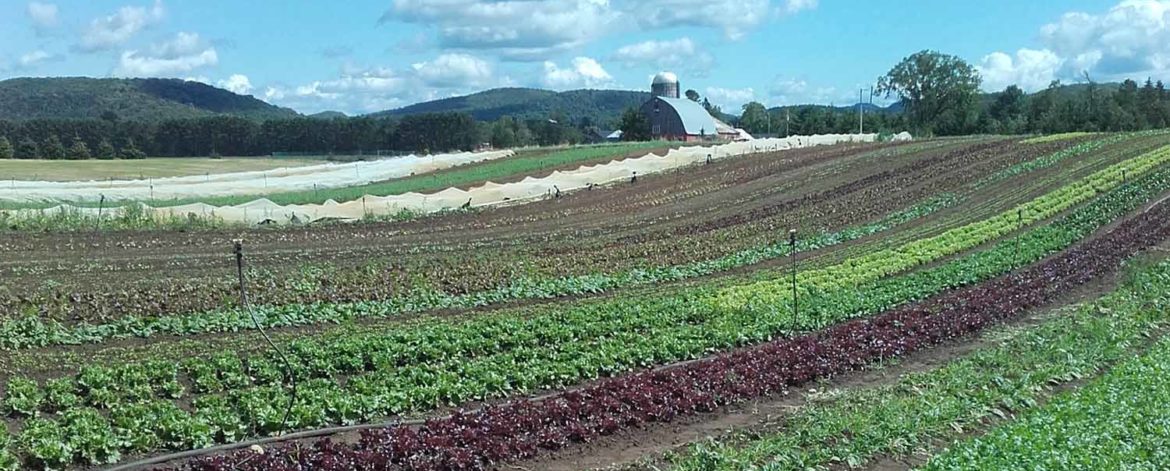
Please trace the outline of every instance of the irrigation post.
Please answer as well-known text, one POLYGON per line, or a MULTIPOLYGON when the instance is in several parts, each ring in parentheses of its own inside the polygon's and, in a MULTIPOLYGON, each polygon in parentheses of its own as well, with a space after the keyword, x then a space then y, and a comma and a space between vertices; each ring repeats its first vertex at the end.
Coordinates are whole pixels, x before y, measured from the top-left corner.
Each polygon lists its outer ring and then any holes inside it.
POLYGON ((792 326, 794 333, 796 329, 798 321, 798 308, 797 285, 796 233, 796 229, 790 229, 789 236, 790 256, 792 260, 792 268, 791 272, 792 278, 792 305, 793 309, 792 326))
POLYGON ((96 225, 100 230, 100 225, 102 218, 102 213, 103 213, 105 197, 103 193, 102 195, 101 193, 99 203, 99 209, 97 217, 96 225))
POLYGON ((297 399, 298 389, 295 373, 287 356, 270 338, 258 320, 248 301, 244 273, 243 239, 233 239, 233 250, 236 262, 240 293, 241 308, 247 311, 257 329, 269 345, 282 359, 285 367, 285 372, 292 388, 291 395, 278 433, 283 433, 286 429, 292 408, 297 399))
POLYGON ((1020 232, 1022 229, 1023 221, 1022 217, 1023 213, 1023 209, 1019 208, 1017 214, 1017 230, 1015 238, 1015 251, 1013 257, 1013 266, 1018 263, 1020 248, 1020 232))

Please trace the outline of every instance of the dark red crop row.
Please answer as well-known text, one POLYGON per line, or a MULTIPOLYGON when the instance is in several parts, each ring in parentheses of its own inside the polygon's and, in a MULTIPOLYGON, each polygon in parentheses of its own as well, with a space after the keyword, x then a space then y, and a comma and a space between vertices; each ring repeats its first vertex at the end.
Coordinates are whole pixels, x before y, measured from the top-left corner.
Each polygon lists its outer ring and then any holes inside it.
POLYGON ((544 450, 551 450, 652 422, 667 422, 678 416, 713 411, 719 406, 775 393, 813 379, 842 373, 886 357, 897 356, 967 334, 1050 302, 1063 292, 1117 270, 1121 261, 1141 249, 1170 238, 1170 204, 1128 220, 1105 235, 1017 273, 1006 276, 867 319, 858 320, 802 337, 781 340, 658 372, 643 372, 615 378, 578 392, 567 392, 542 402, 519 401, 432 421, 421 427, 396 427, 365 432, 356 444, 341 444, 325 439, 313 443, 280 445, 261 455, 249 451, 204 458, 184 464, 182 470, 472 470, 534 456, 544 450))

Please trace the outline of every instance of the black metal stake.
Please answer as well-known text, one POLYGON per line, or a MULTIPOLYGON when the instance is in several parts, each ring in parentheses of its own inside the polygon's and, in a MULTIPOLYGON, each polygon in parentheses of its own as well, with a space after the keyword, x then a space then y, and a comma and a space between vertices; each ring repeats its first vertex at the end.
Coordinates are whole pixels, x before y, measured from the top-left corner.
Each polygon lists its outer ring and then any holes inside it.
POLYGON ((792 326, 794 333, 797 328, 798 320, 798 307, 797 284, 797 264, 796 241, 796 235, 797 231, 792 228, 789 232, 790 255, 792 260, 792 305, 793 309, 792 326))
POLYGON ((100 230, 100 225, 103 211, 105 198, 104 194, 101 194, 99 202, 99 208, 96 225, 100 230))
POLYGON ((1022 231, 1023 223, 1022 217, 1023 213, 1023 208, 1018 209, 1017 216, 1017 232, 1015 238, 1015 252, 1013 258, 1013 266, 1017 263, 1019 259, 1020 245, 1020 232, 1022 231))

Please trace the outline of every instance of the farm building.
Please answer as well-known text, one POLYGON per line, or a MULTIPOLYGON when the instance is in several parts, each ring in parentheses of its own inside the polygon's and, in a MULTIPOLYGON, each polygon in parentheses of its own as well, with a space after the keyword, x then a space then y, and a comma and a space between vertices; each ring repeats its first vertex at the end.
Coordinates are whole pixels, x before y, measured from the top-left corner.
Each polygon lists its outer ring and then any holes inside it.
POLYGON ((651 87, 652 98, 642 105, 641 112, 646 116, 651 128, 650 133, 653 138, 689 142, 717 139, 731 140, 739 136, 733 127, 711 116, 703 106, 691 100, 680 98, 680 85, 676 75, 669 72, 661 72, 654 77, 651 87))

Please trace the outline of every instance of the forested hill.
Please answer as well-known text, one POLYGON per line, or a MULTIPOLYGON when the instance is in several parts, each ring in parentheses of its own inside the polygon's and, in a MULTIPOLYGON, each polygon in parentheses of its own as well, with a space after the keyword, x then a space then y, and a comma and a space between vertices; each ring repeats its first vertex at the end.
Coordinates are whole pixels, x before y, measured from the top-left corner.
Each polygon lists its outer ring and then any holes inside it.
POLYGON ((464 96, 448 98, 415 104, 402 108, 375 113, 371 116, 389 116, 393 117, 438 112, 462 112, 470 114, 479 121, 493 121, 503 116, 510 116, 517 119, 544 119, 559 115, 577 124, 584 118, 591 124, 606 127, 615 122, 626 108, 639 106, 650 97, 646 92, 611 90, 578 90, 562 92, 524 88, 499 88, 464 96))
POLYGON ((240 95, 202 83, 177 79, 132 79, 67 77, 69 78, 17 78, 0 81, 0 120, 55 119, 78 119, 93 118, 138 121, 158 121, 170 119, 228 115, 258 119, 287 118, 299 116, 294 110, 275 106, 250 96, 240 95))

